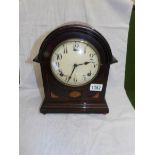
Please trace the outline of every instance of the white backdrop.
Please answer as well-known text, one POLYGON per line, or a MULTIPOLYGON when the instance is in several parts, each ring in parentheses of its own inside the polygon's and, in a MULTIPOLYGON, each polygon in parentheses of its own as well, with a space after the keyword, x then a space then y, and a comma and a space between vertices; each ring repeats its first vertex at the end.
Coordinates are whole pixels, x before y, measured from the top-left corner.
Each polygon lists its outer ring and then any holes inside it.
POLYGON ((134 111, 126 95, 124 88, 124 79, 126 55, 128 31, 132 6, 132 2, 129 0, 20 0, 20 80, 20 155, 115 155, 134 155, 134 111), (44 96, 40 68, 39 64, 31 62, 37 54, 41 43, 48 33, 58 26, 69 21, 80 21, 88 23, 98 30, 107 40, 110 44, 113 55, 117 58, 119 62, 111 66, 107 87, 106 98, 108 105, 110 109, 110 113, 106 115, 98 114, 49 114, 43 115, 38 112, 44 96))

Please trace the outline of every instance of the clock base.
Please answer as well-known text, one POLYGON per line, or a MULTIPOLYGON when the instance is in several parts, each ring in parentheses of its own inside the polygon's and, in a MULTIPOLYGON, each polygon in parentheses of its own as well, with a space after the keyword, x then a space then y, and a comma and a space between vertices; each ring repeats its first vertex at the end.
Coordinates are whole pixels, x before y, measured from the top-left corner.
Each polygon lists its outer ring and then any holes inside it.
POLYGON ((89 103, 83 102, 85 103, 76 102, 78 103, 70 102, 63 103, 57 102, 51 102, 44 100, 42 105, 40 109, 40 112, 44 114, 49 113, 100 113, 105 114, 109 113, 109 109, 105 100, 101 102, 96 102, 94 103, 89 101, 89 103))

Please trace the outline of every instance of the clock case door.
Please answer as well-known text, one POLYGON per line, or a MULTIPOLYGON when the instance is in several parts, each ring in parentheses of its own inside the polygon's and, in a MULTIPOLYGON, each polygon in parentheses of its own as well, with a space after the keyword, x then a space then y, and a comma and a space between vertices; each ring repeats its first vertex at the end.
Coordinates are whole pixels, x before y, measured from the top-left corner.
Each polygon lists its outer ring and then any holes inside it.
POLYGON ((47 36, 40 47, 39 54, 35 57, 33 61, 40 63, 41 69, 44 88, 45 98, 41 107, 40 110, 41 113, 85 113, 108 113, 109 111, 105 98, 105 95, 108 77, 109 72, 110 64, 117 62, 117 60, 113 57, 108 43, 102 35, 94 29, 87 25, 79 24, 69 24, 56 29, 47 36), (68 39, 82 39, 87 41, 94 45, 98 51, 100 56, 101 65, 98 74, 93 81, 83 86, 78 87, 74 87, 66 86, 57 81, 53 75, 50 66, 50 61, 52 53, 55 47, 60 43, 68 39), (99 84, 103 84, 103 88, 101 92, 94 91, 90 91, 90 83, 99 84))

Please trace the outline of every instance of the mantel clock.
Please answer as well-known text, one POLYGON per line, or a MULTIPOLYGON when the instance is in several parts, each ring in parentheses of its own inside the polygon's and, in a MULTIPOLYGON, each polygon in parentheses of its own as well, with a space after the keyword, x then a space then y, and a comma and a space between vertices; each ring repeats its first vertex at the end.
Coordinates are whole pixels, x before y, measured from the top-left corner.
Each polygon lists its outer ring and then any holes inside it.
POLYGON ((44 113, 103 113, 105 114, 109 112, 109 110, 105 99, 105 95, 108 77, 109 70, 111 64, 118 61, 113 57, 111 51, 110 46, 104 37, 92 27, 85 24, 74 23, 72 24, 68 24, 61 26, 50 33, 44 40, 40 48, 39 53, 34 59, 34 61, 40 63, 43 82, 45 97, 42 105, 39 112, 44 113))

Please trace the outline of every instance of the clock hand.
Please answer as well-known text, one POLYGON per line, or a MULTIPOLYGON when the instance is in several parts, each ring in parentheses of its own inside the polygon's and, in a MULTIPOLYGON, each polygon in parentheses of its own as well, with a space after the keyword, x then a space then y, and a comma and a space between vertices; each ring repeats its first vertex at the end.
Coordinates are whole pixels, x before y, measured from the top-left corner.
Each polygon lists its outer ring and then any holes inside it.
POLYGON ((70 80, 75 69, 75 68, 79 65, 75 64, 73 65, 73 69, 69 77, 67 82, 69 82, 69 80, 70 80))
POLYGON ((93 62, 83 62, 85 63, 77 64, 77 66, 83 65, 86 65, 90 63, 95 63, 93 62))
POLYGON ((86 62, 79 64, 75 64, 73 65, 73 69, 69 77, 67 82, 69 82, 69 80, 70 80, 75 69, 77 67, 81 65, 86 65, 90 63, 95 63, 93 62, 86 62))

